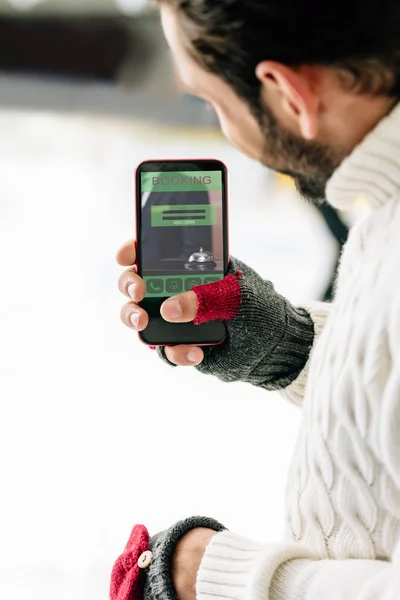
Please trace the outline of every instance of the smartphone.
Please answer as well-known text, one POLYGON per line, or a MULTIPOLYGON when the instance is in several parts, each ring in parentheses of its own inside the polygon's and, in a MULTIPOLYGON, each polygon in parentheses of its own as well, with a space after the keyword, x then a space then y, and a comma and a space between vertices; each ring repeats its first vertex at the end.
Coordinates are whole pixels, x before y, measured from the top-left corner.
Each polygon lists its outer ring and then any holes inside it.
POLYGON ((160 313, 161 306, 167 298, 191 290, 194 286, 211 283, 223 279, 227 272, 229 262, 227 204, 227 171, 225 165, 217 160, 197 160, 168 160, 146 161, 137 166, 136 177, 137 268, 146 285, 146 297, 140 304, 149 315, 149 326, 138 335, 144 343, 151 346, 168 346, 182 344, 205 346, 222 344, 226 337, 226 329, 222 320, 199 325, 193 323, 173 324, 163 320, 160 313))

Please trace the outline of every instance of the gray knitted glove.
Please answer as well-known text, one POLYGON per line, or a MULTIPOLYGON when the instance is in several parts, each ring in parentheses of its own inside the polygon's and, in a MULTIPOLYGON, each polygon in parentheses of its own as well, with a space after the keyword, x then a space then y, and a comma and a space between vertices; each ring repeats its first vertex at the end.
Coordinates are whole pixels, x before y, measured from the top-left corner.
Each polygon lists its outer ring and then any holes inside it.
POLYGON ((225 530, 224 526, 212 519, 201 517, 191 517, 176 524, 168 530, 158 534, 150 539, 146 527, 139 525, 134 528, 124 552, 117 560, 112 571, 110 593, 110 600, 178 600, 173 586, 172 573, 172 559, 177 545, 181 538, 194 528, 207 528, 219 532, 225 530))
MULTIPOLYGON (((308 360, 314 337, 314 324, 308 312, 300 308, 296 308, 288 301, 274 290, 272 283, 265 281, 252 269, 233 257, 230 263, 228 276, 222 281, 192 288, 198 298, 199 306, 195 324, 221 319, 225 322, 227 330, 227 339, 223 345, 204 349, 204 361, 196 368, 203 373, 213 375, 226 382, 243 381, 268 390, 284 389, 296 379, 308 360)), ((157 350, 163 359, 168 362, 163 347, 157 350)))

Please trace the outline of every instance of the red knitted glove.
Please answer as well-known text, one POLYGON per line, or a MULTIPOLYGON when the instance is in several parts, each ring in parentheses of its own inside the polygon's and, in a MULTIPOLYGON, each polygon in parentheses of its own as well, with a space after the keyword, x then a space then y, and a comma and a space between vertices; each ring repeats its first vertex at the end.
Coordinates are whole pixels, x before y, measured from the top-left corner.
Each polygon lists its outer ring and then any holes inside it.
POLYGON ((239 270, 235 275, 229 275, 222 280, 208 284, 193 287, 192 290, 197 294, 198 304, 197 314, 194 323, 197 325, 211 321, 217 320, 230 321, 236 316, 239 310, 241 299, 241 291, 238 279, 242 274, 239 270))

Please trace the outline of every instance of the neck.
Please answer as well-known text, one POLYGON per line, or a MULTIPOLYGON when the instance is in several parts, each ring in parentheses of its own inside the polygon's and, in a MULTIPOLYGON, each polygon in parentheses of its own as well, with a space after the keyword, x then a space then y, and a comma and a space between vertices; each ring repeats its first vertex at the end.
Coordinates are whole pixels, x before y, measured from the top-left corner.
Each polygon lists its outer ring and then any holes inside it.
POLYGON ((382 119, 378 124, 363 140, 343 162, 333 175, 327 185, 327 199, 330 204, 342 210, 349 209, 360 199, 364 199, 371 208, 378 208, 393 198, 400 195, 400 104, 398 104, 389 115, 382 119))

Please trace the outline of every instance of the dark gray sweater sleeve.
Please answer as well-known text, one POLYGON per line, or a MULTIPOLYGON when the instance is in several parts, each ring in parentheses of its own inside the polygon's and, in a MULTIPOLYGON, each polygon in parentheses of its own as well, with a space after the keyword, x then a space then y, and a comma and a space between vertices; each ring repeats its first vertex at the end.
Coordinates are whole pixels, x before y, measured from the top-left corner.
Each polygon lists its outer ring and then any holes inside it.
POLYGON ((144 589, 143 600, 178 600, 173 585, 172 562, 173 556, 180 540, 193 529, 202 528, 212 529, 217 533, 225 530, 225 527, 213 519, 204 517, 192 517, 179 522, 169 529, 151 538, 150 543, 150 547, 153 555, 152 559, 152 563, 148 571, 144 589))
MULTIPOLYGON (((289 301, 275 291, 271 282, 263 280, 253 269, 232 257, 228 274, 242 273, 239 279, 241 298, 238 314, 231 320, 225 322, 228 337, 223 345, 204 349, 205 354, 204 361, 196 368, 202 373, 213 375, 226 382, 242 381, 269 390, 281 390, 287 387, 296 379, 307 363, 314 339, 314 323, 307 311, 293 306, 289 301)), ((159 349, 160 356, 168 362, 163 349, 159 349)))

